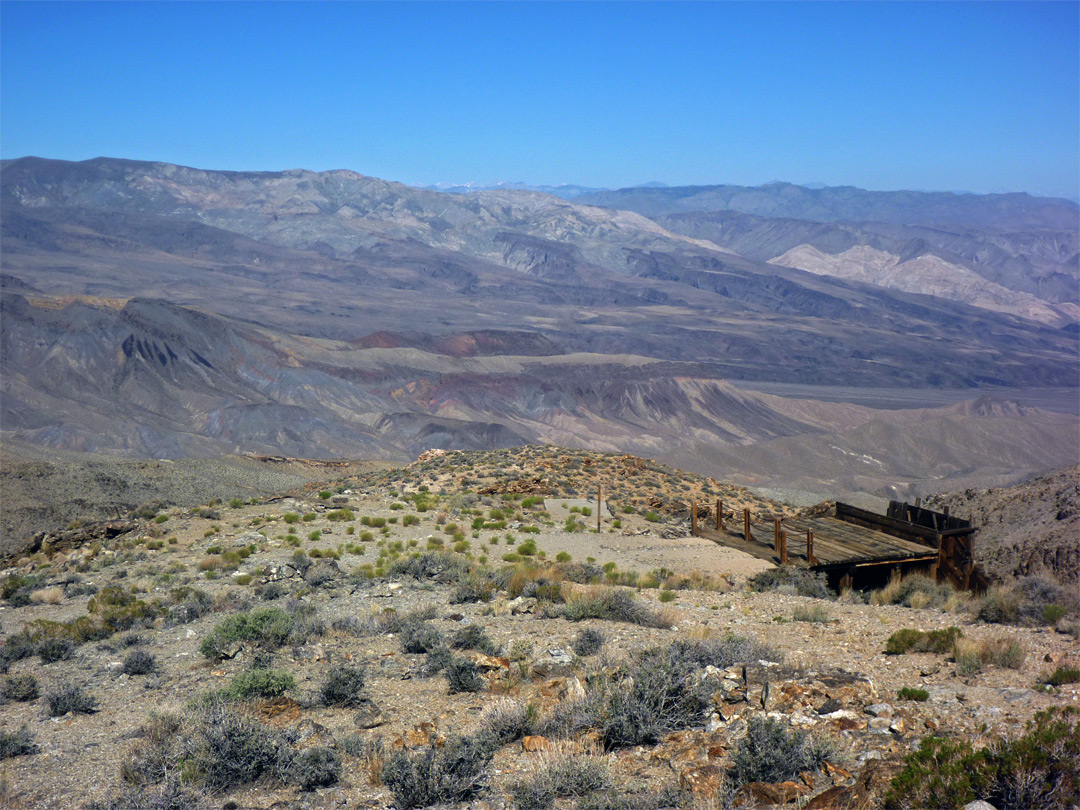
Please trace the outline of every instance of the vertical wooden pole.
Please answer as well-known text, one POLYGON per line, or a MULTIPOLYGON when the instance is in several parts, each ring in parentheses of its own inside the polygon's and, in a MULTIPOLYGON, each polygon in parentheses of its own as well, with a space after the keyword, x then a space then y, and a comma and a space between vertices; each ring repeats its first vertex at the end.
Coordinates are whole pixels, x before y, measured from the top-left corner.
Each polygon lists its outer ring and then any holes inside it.
POLYGON ((751 528, 751 517, 749 508, 744 508, 744 539, 751 542, 753 539, 751 528))
POLYGON ((774 517, 774 550, 779 556, 781 548, 781 536, 780 519, 774 517))
POLYGON ((598 482, 597 497, 597 532, 600 533, 601 529, 601 517, 602 495, 602 487, 598 482))
POLYGON ((698 531, 698 519, 695 501, 691 501, 690 505, 691 517, 691 534, 696 536, 698 531))
POLYGON ((717 532, 722 532, 724 529, 723 520, 722 503, 721 499, 717 499, 716 506, 716 528, 717 532))
POLYGON ((813 530, 808 528, 807 531, 807 558, 808 564, 812 566, 816 564, 816 560, 813 551, 813 541, 814 537, 813 530))

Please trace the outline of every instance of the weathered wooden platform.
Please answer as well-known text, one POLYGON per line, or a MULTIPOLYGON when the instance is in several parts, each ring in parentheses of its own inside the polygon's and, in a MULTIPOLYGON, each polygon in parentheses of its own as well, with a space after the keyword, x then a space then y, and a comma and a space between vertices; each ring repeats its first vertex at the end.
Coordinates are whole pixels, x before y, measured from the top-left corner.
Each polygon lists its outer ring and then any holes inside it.
POLYGON ((796 519, 762 515, 756 522, 748 509, 740 515, 724 513, 719 500, 713 513, 706 507, 690 504, 692 533, 717 543, 743 551, 763 560, 780 564, 795 563, 839 577, 841 585, 850 585, 857 571, 874 566, 891 566, 898 570, 924 565, 940 581, 946 578, 962 589, 984 590, 988 583, 973 562, 972 537, 977 530, 970 522, 900 503, 890 503, 890 515, 878 515, 838 501, 829 514, 796 519), (715 519, 718 514, 724 514, 723 522, 715 519))
MULTIPOLYGON (((814 569, 893 563, 934 562, 939 555, 935 549, 829 517, 821 517, 807 520, 783 520, 781 526, 786 535, 788 561, 810 565, 814 569), (807 529, 813 531, 813 564, 809 560, 807 554, 807 529)), ((751 530, 752 540, 747 541, 743 532, 719 531, 698 526, 697 535, 722 545, 735 548, 763 560, 776 563, 781 561, 780 553, 775 547, 772 526, 756 525, 751 530)))

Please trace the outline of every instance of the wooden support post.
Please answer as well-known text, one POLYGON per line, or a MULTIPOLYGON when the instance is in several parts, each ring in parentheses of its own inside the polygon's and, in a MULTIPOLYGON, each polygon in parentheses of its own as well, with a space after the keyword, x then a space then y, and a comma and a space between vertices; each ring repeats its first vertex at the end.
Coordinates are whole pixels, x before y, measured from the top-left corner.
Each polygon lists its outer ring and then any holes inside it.
POLYGON ((600 484, 598 484, 597 497, 597 532, 600 533, 601 529, 601 518, 602 496, 602 488, 600 484))
POLYGON ((696 506, 696 502, 691 501, 690 505, 691 517, 691 534, 696 536, 698 531, 698 520, 696 506))
POLYGON ((780 554, 781 538, 781 534, 780 519, 774 517, 774 550, 778 555, 780 554))
POLYGON ((716 528, 717 532, 724 532, 723 515, 723 509, 722 500, 717 499, 716 506, 716 528))
POLYGON ((753 540, 751 528, 751 516, 749 508, 744 508, 744 539, 749 542, 753 540))
POLYGON ((813 530, 808 528, 807 531, 807 563, 812 566, 816 564, 816 559, 813 552, 813 541, 814 537, 813 530))
POLYGON ((780 561, 782 565, 788 565, 788 559, 787 540, 786 531, 781 530, 780 535, 780 561))

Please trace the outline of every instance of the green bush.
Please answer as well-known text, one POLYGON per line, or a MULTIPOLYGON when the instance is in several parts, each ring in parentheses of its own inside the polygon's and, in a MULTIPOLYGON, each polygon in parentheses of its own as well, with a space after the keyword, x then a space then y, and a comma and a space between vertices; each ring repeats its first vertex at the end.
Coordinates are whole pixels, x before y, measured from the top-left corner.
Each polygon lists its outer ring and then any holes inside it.
POLYGON ((924 738, 918 750, 908 755, 904 768, 893 781, 885 799, 886 808, 920 807, 929 810, 949 810, 979 799, 986 801, 1000 810, 1064 810, 1080 802, 1080 714, 1074 706, 1038 712, 1027 724, 1025 734, 1011 740, 999 739, 977 752, 965 741, 952 741, 935 737, 924 738))
POLYGON ((69 659, 73 656, 76 645, 70 639, 62 638, 51 638, 42 642, 37 649, 37 653, 42 663, 50 663, 69 659))
POLYGON ((1054 686, 1058 686, 1067 684, 1080 682, 1080 670, 1071 668, 1059 667, 1045 679, 1045 683, 1054 686))
POLYGON ((909 687, 903 687, 898 692, 899 699, 904 700, 910 700, 920 702, 926 702, 929 698, 929 692, 925 689, 909 687))
POLYGON ((157 662, 153 655, 146 651, 141 649, 137 649, 128 654, 125 658, 122 667, 122 672, 129 675, 142 675, 149 674, 157 670, 157 662))
POLYGON ((475 663, 470 660, 462 658, 453 658, 445 669, 445 673, 449 683, 450 694, 461 693, 473 693, 482 691, 486 686, 486 682, 480 674, 475 663))
POLYGON ((18 730, 13 732, 5 731, 0 731, 0 760, 21 756, 34 754, 38 752, 38 747, 33 741, 32 735, 27 727, 23 726, 18 730))
POLYGON ((914 652, 948 653, 952 651, 956 641, 963 635, 958 627, 950 627, 944 630, 923 631, 907 628, 894 632, 886 641, 885 655, 896 655, 914 652))
POLYGON ((572 639, 571 643, 571 647, 576 655, 580 657, 588 657, 593 655, 600 651, 604 643, 605 639, 603 632, 598 629, 587 628, 572 639))
POLYGON ((481 794, 486 784, 493 751, 477 738, 451 737, 440 747, 433 746, 416 752, 397 750, 388 758, 381 771, 381 781, 391 790, 398 810, 409 810, 464 802, 481 794))
POLYGON ((236 642, 248 641, 270 648, 276 648, 285 644, 293 630, 293 616, 282 609, 270 606, 239 613, 221 620, 200 644, 200 651, 206 658, 219 660, 226 655, 230 646, 236 642))
POLYGON ((768 717, 752 716, 748 723, 746 736, 738 742, 732 757, 732 777, 736 784, 745 784, 749 782, 779 782, 796 779, 801 771, 814 771, 833 754, 833 747, 822 738, 815 738, 804 731, 792 728, 789 724, 768 717))
POLYGON ((498 655, 498 647, 490 638, 481 627, 474 625, 468 625, 455 632, 450 641, 450 646, 455 649, 467 649, 476 650, 490 656, 498 655))
POLYGON ((322 685, 320 693, 322 702, 324 706, 355 707, 360 705, 365 701, 361 694, 365 683, 364 671, 359 668, 347 666, 338 666, 330 670, 326 682, 322 685))
POLYGON ((295 688, 295 678, 284 670, 260 667, 253 668, 235 675, 227 686, 218 693, 223 700, 234 701, 258 699, 272 699, 278 697, 295 688))
POLYGON ((559 609, 559 614, 571 621, 581 621, 587 619, 600 619, 624 622, 649 627, 666 629, 671 626, 671 621, 663 615, 654 611, 636 599, 630 591, 612 588, 602 590, 594 594, 582 596, 566 604, 559 609))
POLYGON ((47 709, 49 716, 56 717, 62 716, 70 712, 87 714, 95 712, 97 703, 96 699, 86 693, 81 686, 68 683, 59 685, 57 689, 46 694, 47 709))
POLYGON ((30 673, 6 678, 0 686, 0 699, 26 702, 34 700, 39 696, 39 687, 36 679, 30 673))
POLYGON ((314 747, 303 750, 294 756, 286 772, 285 781, 298 786, 304 791, 311 791, 321 787, 328 787, 338 783, 342 769, 341 759, 334 750, 324 747, 314 747))
POLYGON ((749 578, 748 584, 752 590, 761 592, 776 591, 787 594, 823 599, 832 599, 835 595, 828 588, 824 574, 820 572, 813 572, 806 568, 788 565, 765 570, 749 578))

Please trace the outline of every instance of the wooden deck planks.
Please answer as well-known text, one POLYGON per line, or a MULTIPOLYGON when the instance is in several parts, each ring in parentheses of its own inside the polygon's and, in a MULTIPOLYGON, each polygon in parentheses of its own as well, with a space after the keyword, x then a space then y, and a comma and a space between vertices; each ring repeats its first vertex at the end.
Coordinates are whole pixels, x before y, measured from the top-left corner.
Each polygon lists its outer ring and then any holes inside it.
MULTIPOLYGON (((923 559, 936 554, 936 550, 928 546, 906 540, 831 517, 821 517, 801 520, 785 520, 782 525, 787 537, 788 556, 806 561, 806 531, 811 528, 814 533, 814 554, 817 562, 815 568, 923 559)), ((755 522, 753 531, 763 539, 747 542, 741 532, 719 532, 699 527, 697 535, 718 543, 739 549, 760 559, 777 562, 778 556, 772 544, 773 532, 755 522), (763 542, 767 533, 769 543, 763 542)))

